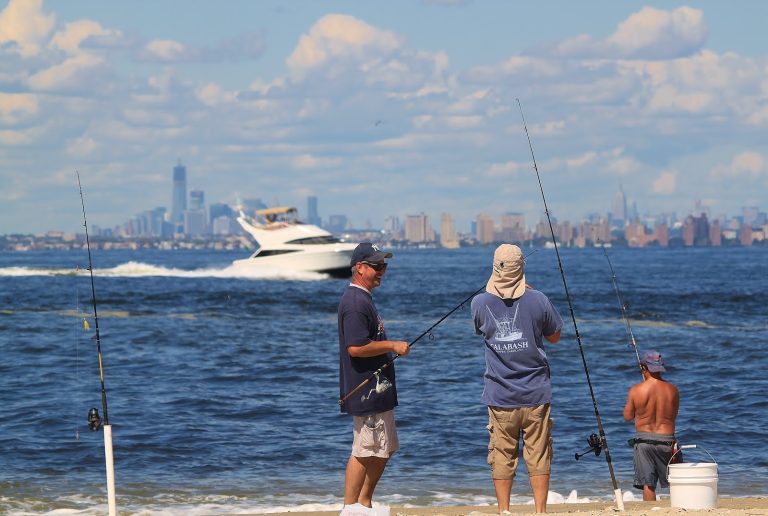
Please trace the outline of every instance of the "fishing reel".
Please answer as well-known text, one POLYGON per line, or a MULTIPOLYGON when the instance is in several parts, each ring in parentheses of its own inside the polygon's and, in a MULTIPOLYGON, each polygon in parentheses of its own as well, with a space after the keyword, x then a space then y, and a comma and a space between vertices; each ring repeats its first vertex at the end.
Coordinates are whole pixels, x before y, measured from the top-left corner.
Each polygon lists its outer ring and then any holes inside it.
POLYGON ((98 431, 102 426, 102 421, 99 414, 98 409, 94 407, 88 411, 87 419, 90 431, 98 431))
POLYGON ((596 433, 592 433, 587 440, 589 447, 580 454, 575 452, 575 460, 579 461, 578 460, 590 452, 594 452, 595 456, 599 456, 602 450, 603 446, 603 441, 596 433))
POLYGON ((388 390, 392 386, 391 382, 377 371, 373 374, 376 378, 376 385, 374 388, 370 389, 367 395, 361 395, 361 402, 365 402, 366 400, 370 398, 373 393, 380 394, 388 390))

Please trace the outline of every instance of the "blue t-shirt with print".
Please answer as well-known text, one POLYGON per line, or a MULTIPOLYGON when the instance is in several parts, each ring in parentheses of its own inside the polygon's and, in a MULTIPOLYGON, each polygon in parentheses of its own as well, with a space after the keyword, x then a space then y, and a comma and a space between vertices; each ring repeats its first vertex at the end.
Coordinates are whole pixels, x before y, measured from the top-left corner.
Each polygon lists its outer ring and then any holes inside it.
MULTIPOLYGON (((361 288, 349 285, 342 296, 338 309, 339 354, 340 364, 340 399, 369 377, 380 367, 394 358, 393 352, 371 357, 350 357, 347 348, 353 345, 365 345, 372 341, 380 341, 387 340, 383 324, 372 300, 371 294, 361 288)), ((383 371, 381 376, 387 379, 393 386, 381 393, 375 392, 377 382, 375 378, 354 394, 341 405, 341 411, 353 415, 365 415, 387 411, 397 406, 397 397, 394 364, 390 364, 383 371)))
POLYGON ((548 298, 541 292, 527 288, 522 296, 515 300, 503 299, 486 292, 474 297, 470 305, 476 333, 484 336, 486 365, 482 402, 488 406, 511 408, 541 405, 551 401, 550 372, 542 337, 552 335, 562 328, 563 320, 548 298))

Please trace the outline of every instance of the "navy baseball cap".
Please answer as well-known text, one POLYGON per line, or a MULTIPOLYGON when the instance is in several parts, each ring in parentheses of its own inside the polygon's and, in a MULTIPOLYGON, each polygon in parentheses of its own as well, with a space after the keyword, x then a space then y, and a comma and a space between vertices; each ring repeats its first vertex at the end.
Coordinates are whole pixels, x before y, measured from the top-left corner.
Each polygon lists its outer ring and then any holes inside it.
POLYGON ((661 355, 657 351, 651 350, 644 353, 640 362, 647 367, 650 372, 664 372, 666 371, 661 355))
POLYGON ((361 242, 354 250, 352 254, 351 263, 352 266, 362 261, 375 262, 380 262, 387 258, 392 258, 392 253, 383 251, 376 245, 370 242, 361 242))

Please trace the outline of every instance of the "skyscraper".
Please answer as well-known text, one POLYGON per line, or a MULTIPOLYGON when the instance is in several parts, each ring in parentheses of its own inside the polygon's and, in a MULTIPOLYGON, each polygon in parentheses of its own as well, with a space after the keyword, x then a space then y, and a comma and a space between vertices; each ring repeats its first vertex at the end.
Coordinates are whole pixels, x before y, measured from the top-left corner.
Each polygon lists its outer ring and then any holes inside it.
POLYGON ((515 212, 509 212, 501 215, 501 228, 499 238, 502 242, 518 243, 522 244, 525 240, 525 233, 526 231, 524 214, 515 212))
POLYGON ((441 216, 441 220, 440 243, 442 247, 454 249, 459 247, 459 242, 452 215, 448 213, 443 213, 441 216))
POLYGON ((174 227, 174 232, 180 231, 184 224, 184 213, 187 208, 186 167, 179 162, 173 169, 172 209, 171 214, 171 222, 174 227))
POLYGON ((189 209, 184 211, 184 233, 193 236, 199 236, 207 233, 207 216, 204 199, 204 191, 200 190, 191 190, 189 197, 189 209))
POLYGON ((476 232, 475 236, 478 242, 482 244, 488 244, 493 242, 495 238, 495 231, 493 219, 487 213, 481 213, 476 218, 476 232))
POLYGON ((434 230, 432 228, 429 220, 429 216, 423 213, 416 215, 406 215, 405 228, 405 239, 413 243, 427 242, 431 242, 435 240, 434 230))
POLYGON ((191 190, 190 193, 190 199, 189 210, 203 210, 205 205, 204 200, 204 191, 200 190, 191 190))
POLYGON ((614 226, 623 227, 627 219, 627 214, 626 197, 621 187, 620 187, 618 192, 613 197, 611 208, 611 221, 614 226))
POLYGON ((321 226, 321 219, 318 213, 318 205, 316 196, 307 196, 307 204, 308 208, 307 215, 307 222, 314 225, 321 226))

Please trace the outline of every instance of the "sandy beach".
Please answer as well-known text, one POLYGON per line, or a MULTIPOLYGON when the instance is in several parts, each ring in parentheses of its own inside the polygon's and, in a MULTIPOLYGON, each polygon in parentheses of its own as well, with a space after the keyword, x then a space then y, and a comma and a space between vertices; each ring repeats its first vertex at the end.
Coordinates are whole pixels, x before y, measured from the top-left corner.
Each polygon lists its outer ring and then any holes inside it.
MULTIPOLYGON (((768 497, 748 497, 744 498, 718 498, 717 508, 696 510, 670 507, 669 499, 652 502, 625 502, 625 510, 622 514, 633 516, 649 516, 675 514, 695 515, 699 514, 739 516, 754 515, 768 515, 768 497)), ((496 506, 465 506, 403 507, 391 506, 389 516, 481 516, 498 514, 496 506)), ((559 515, 574 514, 596 516, 618 514, 614 504, 609 502, 593 502, 595 503, 552 504, 548 505, 548 514, 559 515)), ((272 514, 283 516, 305 515, 310 516, 338 516, 339 511, 324 511, 320 512, 289 512, 272 514)), ((509 508, 513 514, 534 514, 534 505, 514 505, 509 508)))

